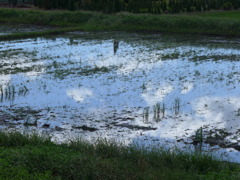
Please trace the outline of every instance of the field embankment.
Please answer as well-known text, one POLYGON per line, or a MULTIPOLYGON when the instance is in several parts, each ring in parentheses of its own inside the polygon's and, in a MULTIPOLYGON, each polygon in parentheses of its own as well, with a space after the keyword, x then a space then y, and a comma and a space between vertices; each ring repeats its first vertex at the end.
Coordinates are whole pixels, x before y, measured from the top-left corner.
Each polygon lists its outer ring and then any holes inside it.
POLYGON ((240 35, 240 11, 229 11, 209 13, 185 14, 174 14, 176 15, 168 14, 161 15, 141 14, 122 13, 114 14, 105 14, 94 12, 49 11, 37 10, 2 9, 0 9, 0 22, 5 23, 17 23, 32 24, 56 26, 60 28, 48 31, 29 33, 19 33, 8 35, 4 35, 0 36, 0 39, 5 39, 40 36, 47 34, 57 34, 69 31, 79 30, 86 31, 137 31, 164 32, 177 33, 200 34, 219 35, 236 36, 240 35))
POLYGON ((221 162, 216 160, 211 156, 196 154, 188 154, 175 151, 166 151, 158 149, 149 151, 133 147, 126 147, 103 141, 93 145, 82 141, 76 141, 69 144, 62 144, 58 145, 53 143, 48 139, 41 138, 35 135, 29 136, 18 133, 7 134, 0 132, 0 179, 88 179, 168 179, 172 180, 177 179, 226 179, 231 180, 240 178, 240 170, 238 165, 225 162, 221 162))

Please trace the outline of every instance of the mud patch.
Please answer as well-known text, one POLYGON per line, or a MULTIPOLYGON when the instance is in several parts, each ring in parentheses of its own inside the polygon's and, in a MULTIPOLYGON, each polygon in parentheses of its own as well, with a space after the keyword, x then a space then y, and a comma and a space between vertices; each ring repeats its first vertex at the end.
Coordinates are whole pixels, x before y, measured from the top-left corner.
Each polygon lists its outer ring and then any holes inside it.
POLYGON ((77 129, 82 129, 84 131, 88 131, 93 132, 99 130, 97 128, 91 127, 89 127, 84 125, 82 126, 72 126, 72 128, 77 129))
POLYGON ((142 130, 147 131, 151 130, 155 130, 158 128, 148 127, 143 126, 133 125, 124 123, 122 124, 116 124, 115 126, 126 128, 134 130, 142 130))

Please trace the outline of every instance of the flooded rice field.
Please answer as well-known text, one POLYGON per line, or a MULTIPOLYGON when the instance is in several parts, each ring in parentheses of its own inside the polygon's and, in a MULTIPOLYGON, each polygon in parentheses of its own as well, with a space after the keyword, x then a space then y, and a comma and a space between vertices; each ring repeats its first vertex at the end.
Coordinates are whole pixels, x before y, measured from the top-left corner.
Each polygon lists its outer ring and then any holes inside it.
POLYGON ((0 42, 0 129, 8 131, 35 132, 52 136, 53 140, 58 142, 81 138, 93 141, 99 138, 104 138, 128 144, 137 143, 144 146, 154 146, 177 147, 187 149, 199 148, 203 151, 216 152, 232 161, 240 162, 240 43, 239 39, 228 39, 221 37, 170 35, 161 35, 117 33, 84 33, 76 32, 60 36, 0 42))

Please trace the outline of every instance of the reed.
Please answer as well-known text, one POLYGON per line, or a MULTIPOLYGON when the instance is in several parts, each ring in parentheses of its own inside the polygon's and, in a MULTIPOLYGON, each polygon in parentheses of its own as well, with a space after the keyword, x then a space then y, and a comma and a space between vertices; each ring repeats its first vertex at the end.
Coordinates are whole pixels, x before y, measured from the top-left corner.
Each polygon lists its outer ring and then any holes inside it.
POLYGON ((146 123, 150 122, 149 121, 149 109, 151 108, 147 107, 145 109, 144 107, 143 116, 143 121, 146 123))
POLYGON ((5 86, 1 85, 0 86, 0 101, 3 102, 1 101, 6 100, 10 101, 9 100, 13 101, 15 99, 15 95, 17 94, 21 96, 25 96, 29 90, 28 89, 25 85, 22 86, 17 89, 16 88, 14 85, 6 84, 5 86))
POLYGON ((176 114, 177 116, 180 112, 180 99, 178 98, 177 97, 174 101, 174 106, 173 107, 175 116, 176 114))

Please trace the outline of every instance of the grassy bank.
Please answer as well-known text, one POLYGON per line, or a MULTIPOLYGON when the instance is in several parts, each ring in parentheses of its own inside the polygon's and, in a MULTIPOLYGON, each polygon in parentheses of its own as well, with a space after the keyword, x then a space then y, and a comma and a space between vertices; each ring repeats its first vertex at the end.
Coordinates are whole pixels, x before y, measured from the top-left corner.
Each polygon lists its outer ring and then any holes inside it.
POLYGON ((28 136, 17 133, 7 134, 0 132, 0 179, 76 179, 167 179, 171 180, 178 179, 236 179, 240 179, 240 169, 238 165, 218 161, 210 156, 166 151, 157 149, 148 151, 134 147, 126 147, 117 145, 113 143, 99 142, 93 145, 82 141, 78 141, 67 144, 58 145, 53 143, 48 139, 44 139, 37 136, 28 136))
POLYGON ((21 33, 10 35, 6 35, 0 36, 0 39, 8 39, 12 37, 19 38, 21 34, 25 37, 29 37, 46 34, 51 34, 75 30, 92 31, 143 31, 164 32, 179 33, 202 34, 221 35, 240 36, 240 11, 230 11, 211 13, 184 14, 170 15, 163 15, 137 14, 123 13, 113 14, 109 15, 95 12, 81 12, 59 11, 26 10, 10 9, 0 9, 0 22, 4 23, 22 23, 26 24, 49 25, 61 27, 64 27, 64 29, 41 32, 29 33, 21 33))
POLYGON ((79 30, 79 28, 73 27, 68 27, 70 28, 64 27, 60 27, 53 30, 39 31, 33 32, 35 31, 31 32, 22 32, 10 34, 2 35, 0 35, 0 40, 11 40, 16 39, 29 38, 40 37, 46 35, 53 35, 62 34, 68 32, 75 31, 79 30))

